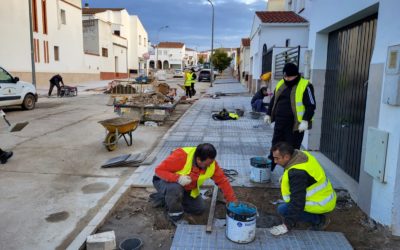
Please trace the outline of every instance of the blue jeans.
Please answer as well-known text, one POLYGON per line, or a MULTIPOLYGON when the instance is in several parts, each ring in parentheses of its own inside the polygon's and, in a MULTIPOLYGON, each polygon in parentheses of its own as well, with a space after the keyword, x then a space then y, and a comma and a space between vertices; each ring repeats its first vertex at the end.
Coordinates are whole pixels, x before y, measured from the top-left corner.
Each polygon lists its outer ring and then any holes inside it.
MULTIPOLYGON (((318 214, 314 214, 303 211, 299 217, 299 220, 305 222, 312 223, 310 224, 315 225, 321 223, 321 220, 324 215, 318 214)), ((282 203, 284 204, 280 204, 277 209, 279 214, 284 217, 287 216, 288 212, 288 204, 286 203, 282 203)))
POLYGON ((252 105, 252 109, 257 112, 261 112, 266 113, 267 111, 266 107, 265 106, 265 102, 264 104, 262 99, 259 99, 255 101, 252 105))

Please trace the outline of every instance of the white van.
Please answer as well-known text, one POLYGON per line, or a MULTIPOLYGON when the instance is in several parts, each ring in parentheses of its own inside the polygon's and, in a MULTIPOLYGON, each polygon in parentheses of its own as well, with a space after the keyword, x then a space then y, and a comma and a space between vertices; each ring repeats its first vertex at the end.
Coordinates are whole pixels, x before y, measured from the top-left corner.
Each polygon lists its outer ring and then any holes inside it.
POLYGON ((20 81, 18 77, 14 77, 4 69, 0 67, 0 107, 13 106, 20 105, 23 109, 30 110, 34 109, 38 98, 35 86, 33 84, 21 81, 20 81))

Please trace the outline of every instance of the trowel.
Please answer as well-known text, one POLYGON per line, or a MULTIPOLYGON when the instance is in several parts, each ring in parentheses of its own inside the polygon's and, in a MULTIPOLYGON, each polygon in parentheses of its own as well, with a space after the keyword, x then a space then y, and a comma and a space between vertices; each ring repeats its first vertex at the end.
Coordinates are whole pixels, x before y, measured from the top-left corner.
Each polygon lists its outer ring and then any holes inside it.
POLYGON ((13 125, 11 125, 9 121, 6 118, 6 114, 1 110, 0 109, 0 114, 8 125, 9 127, 9 132, 16 132, 20 131, 27 125, 28 125, 29 122, 25 122, 17 123, 13 125))

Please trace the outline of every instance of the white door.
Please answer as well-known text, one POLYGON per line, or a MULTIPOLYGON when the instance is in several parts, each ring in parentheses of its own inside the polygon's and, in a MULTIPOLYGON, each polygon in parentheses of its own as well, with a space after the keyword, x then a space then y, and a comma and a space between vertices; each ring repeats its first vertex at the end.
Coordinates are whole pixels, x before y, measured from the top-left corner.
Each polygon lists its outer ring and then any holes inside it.
POLYGON ((0 106, 4 106, 21 104, 22 100, 22 89, 20 84, 14 82, 14 78, 6 71, 4 69, 0 68, 0 106))

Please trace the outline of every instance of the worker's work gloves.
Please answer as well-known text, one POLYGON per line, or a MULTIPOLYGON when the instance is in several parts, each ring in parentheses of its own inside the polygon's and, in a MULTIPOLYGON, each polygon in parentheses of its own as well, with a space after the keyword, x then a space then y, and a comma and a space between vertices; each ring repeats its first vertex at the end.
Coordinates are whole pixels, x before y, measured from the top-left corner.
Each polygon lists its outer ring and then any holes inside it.
POLYGON ((265 123, 267 124, 271 124, 271 116, 267 115, 265 115, 264 120, 265 123))
POLYGON ((182 186, 185 186, 191 183, 192 181, 190 177, 191 176, 184 175, 179 177, 177 182, 182 186))
POLYGON ((288 232, 288 229, 285 224, 280 224, 282 225, 275 226, 271 228, 269 228, 269 231, 272 235, 277 236, 285 234, 288 232))
POLYGON ((4 116, 3 117, 6 115, 3 110, 0 109, 0 116, 4 116))
POLYGON ((308 121, 302 120, 298 128, 299 132, 301 133, 307 130, 308 130, 308 121))

